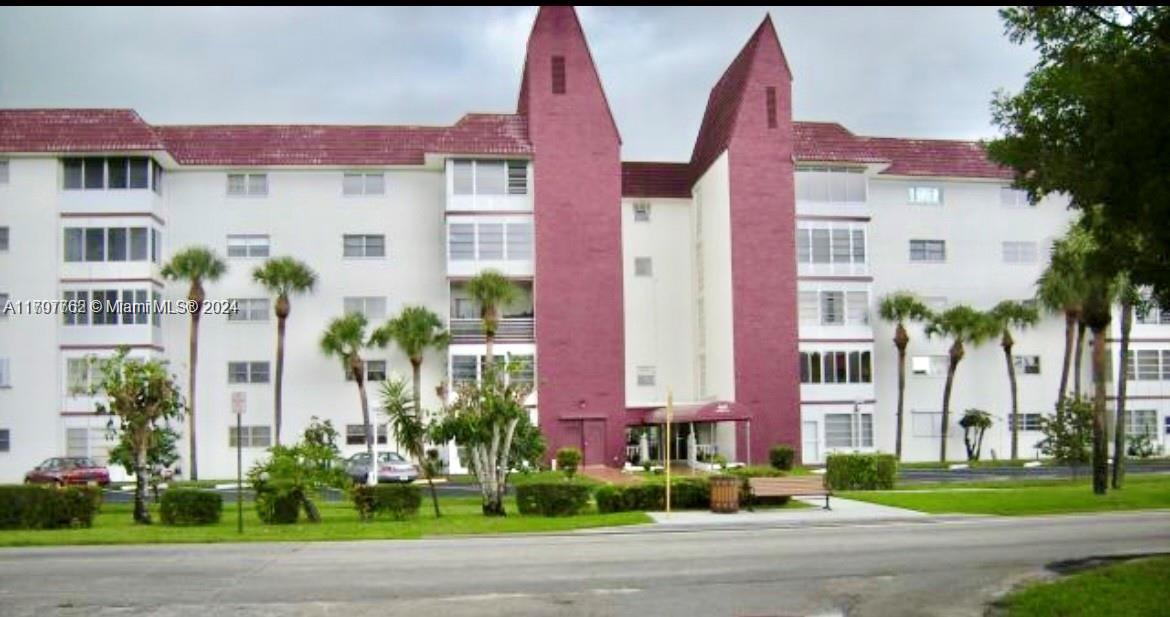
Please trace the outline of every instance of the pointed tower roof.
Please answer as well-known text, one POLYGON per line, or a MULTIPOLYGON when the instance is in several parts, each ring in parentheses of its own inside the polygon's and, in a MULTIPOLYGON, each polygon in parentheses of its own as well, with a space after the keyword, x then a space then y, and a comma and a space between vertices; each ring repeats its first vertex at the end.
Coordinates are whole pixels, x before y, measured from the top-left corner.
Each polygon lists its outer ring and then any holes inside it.
POLYGON ((587 63, 586 71, 600 94, 608 119, 619 142, 621 138, 590 48, 574 7, 570 6, 555 5, 539 7, 527 44, 527 48, 517 106, 517 111, 520 115, 527 116, 532 106, 531 101, 533 94, 532 85, 534 81, 544 82, 542 74, 539 78, 531 73, 535 70, 546 70, 544 66, 533 66, 534 59, 543 57, 549 54, 566 55, 573 52, 581 52, 587 63))
POLYGON ((692 171, 696 178, 703 173, 722 152, 726 150, 734 132, 736 120, 747 82, 756 58, 761 50, 773 43, 778 51, 787 77, 791 80, 791 72, 769 13, 763 20, 711 90, 704 116, 691 158, 692 171))

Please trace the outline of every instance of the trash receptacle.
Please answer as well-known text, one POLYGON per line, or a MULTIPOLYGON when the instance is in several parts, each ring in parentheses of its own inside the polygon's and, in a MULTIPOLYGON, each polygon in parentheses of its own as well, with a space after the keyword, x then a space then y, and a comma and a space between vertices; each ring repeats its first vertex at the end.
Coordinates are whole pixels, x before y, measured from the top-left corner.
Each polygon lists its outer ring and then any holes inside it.
POLYGON ((710 504, 712 512, 721 513, 736 513, 739 509, 739 496, 740 482, 739 478, 732 476, 715 476, 710 479, 710 504))

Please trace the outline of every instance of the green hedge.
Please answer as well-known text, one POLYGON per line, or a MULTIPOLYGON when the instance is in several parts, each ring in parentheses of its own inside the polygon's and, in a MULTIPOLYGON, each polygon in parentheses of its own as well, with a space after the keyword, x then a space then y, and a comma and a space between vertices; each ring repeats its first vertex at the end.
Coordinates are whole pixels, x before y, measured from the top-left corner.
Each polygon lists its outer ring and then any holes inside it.
POLYGON ((386 513, 396 520, 404 520, 417 514, 420 508, 422 500, 421 492, 418 486, 412 484, 374 485, 354 485, 351 490, 351 497, 361 519, 367 521, 382 513, 386 513))
POLYGON ((223 500, 221 495, 213 491, 191 488, 173 488, 165 491, 161 496, 160 516, 163 523, 169 525, 205 525, 218 523, 221 518, 223 507, 223 500))
MULTIPOLYGON (((594 495, 600 513, 631 511, 661 511, 665 509, 665 481, 654 479, 638 484, 623 486, 605 486, 598 488, 594 495)), ((672 478, 671 504, 673 509, 707 509, 710 505, 710 485, 706 478, 672 478)))
POLYGON ((826 466, 826 486, 835 491, 848 490, 888 490, 894 488, 897 466, 896 458, 889 454, 833 454, 828 456, 826 466))
POLYGON ((90 527, 101 503, 101 490, 95 487, 73 487, 61 488, 26 485, 0 486, 0 529, 49 529, 69 527, 90 527))
POLYGON ((590 486, 570 481, 532 483, 516 486, 516 495, 520 514, 550 516, 571 516, 580 513, 588 503, 590 495, 590 486))
POLYGON ((790 446, 781 444, 773 447, 769 453, 769 458, 771 466, 777 470, 788 471, 792 470, 794 462, 795 450, 790 446))
POLYGON ((255 504, 258 516, 263 523, 270 524, 294 524, 298 522, 304 497, 303 487, 288 481, 272 481, 256 485, 255 504))
POLYGON ((583 454, 580 449, 572 447, 564 447, 556 451, 555 458, 558 470, 562 471, 567 476, 572 478, 576 472, 583 458, 583 454))

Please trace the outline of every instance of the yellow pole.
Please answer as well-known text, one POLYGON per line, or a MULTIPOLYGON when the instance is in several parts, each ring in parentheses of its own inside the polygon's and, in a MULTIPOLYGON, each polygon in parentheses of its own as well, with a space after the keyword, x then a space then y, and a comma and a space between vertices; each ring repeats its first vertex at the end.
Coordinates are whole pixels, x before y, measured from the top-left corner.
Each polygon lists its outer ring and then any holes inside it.
POLYGON ((672 393, 668 388, 666 411, 666 427, 665 432, 666 436, 665 440, 666 444, 665 451, 665 474, 666 478, 665 499, 665 508, 668 516, 671 510, 671 425, 673 414, 672 393))

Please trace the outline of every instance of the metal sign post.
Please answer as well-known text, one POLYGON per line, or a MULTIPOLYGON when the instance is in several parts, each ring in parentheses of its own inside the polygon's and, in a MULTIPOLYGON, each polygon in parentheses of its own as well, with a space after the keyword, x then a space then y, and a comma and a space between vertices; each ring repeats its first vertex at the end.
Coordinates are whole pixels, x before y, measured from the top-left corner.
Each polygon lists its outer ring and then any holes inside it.
POLYGON ((237 421, 237 431, 236 435, 237 447, 237 513, 238 533, 243 534, 243 510, 242 487, 242 416, 246 408, 246 393, 242 392, 234 392, 232 395, 232 412, 236 415, 237 421))
POLYGON ((666 514, 669 515, 671 510, 671 426, 673 415, 672 391, 668 389, 666 411, 666 425, 665 474, 666 478, 665 497, 665 506, 666 514))

